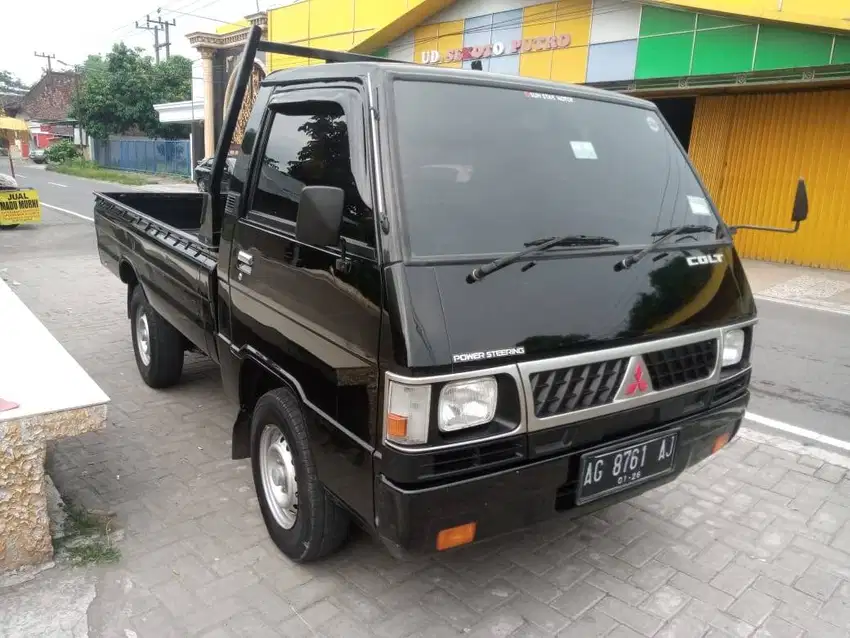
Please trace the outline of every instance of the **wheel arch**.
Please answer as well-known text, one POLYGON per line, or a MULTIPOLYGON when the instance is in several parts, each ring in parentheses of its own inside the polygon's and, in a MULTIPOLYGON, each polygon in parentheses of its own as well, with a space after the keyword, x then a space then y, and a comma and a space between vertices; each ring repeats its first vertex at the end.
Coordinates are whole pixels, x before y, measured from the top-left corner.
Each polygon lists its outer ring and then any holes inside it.
POLYGON ((255 405, 261 396, 267 392, 279 388, 286 388, 302 403, 303 397, 296 381, 276 372, 253 356, 248 355, 242 359, 239 369, 238 391, 239 411, 233 426, 232 437, 232 459, 242 459, 250 457, 250 437, 251 419, 255 405))
POLYGON ((130 305, 133 293, 136 286, 139 285, 139 279, 133 266, 127 259, 122 259, 119 264, 119 276, 121 281, 127 285, 127 295, 126 299, 127 317, 130 318, 130 305))

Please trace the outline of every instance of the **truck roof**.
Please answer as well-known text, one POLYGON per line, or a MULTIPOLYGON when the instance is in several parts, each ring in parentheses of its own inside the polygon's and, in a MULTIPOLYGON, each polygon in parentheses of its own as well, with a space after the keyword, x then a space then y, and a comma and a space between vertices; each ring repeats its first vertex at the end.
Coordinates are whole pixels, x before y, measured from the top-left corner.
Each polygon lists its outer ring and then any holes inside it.
POLYGON ((362 77, 380 73, 424 79, 445 79, 455 78, 459 81, 474 79, 480 81, 484 78, 493 86, 541 92, 568 94, 572 96, 590 99, 599 99, 628 105, 657 110, 656 105, 650 101, 616 92, 582 85, 562 83, 545 80, 473 70, 427 66, 418 64, 393 61, 385 62, 338 62, 327 64, 305 66, 275 71, 265 78, 263 85, 275 85, 317 78, 345 78, 362 77))

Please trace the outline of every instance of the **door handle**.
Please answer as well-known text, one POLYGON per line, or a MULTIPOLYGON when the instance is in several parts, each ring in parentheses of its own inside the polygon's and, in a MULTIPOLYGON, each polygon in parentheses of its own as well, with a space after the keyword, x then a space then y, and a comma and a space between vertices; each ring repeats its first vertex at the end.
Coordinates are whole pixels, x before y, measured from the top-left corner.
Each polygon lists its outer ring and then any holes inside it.
POLYGON ((248 266, 253 266, 253 256, 245 251, 239 250, 237 256, 239 262, 248 266))

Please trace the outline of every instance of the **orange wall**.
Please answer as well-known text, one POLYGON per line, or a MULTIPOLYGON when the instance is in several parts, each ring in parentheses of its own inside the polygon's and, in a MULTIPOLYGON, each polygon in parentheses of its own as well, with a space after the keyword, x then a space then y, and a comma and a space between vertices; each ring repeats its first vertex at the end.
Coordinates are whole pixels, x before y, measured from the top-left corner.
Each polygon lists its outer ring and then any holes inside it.
POLYGON ((730 224, 746 224, 789 228, 795 190, 799 176, 806 178, 811 212, 797 235, 741 230, 734 240, 737 248, 744 257, 850 271, 850 225, 847 218, 847 203, 850 199, 850 184, 846 149, 850 148, 850 129, 847 125, 847 116, 850 112, 850 90, 831 90, 702 97, 698 98, 690 149, 690 154, 724 220, 730 224))

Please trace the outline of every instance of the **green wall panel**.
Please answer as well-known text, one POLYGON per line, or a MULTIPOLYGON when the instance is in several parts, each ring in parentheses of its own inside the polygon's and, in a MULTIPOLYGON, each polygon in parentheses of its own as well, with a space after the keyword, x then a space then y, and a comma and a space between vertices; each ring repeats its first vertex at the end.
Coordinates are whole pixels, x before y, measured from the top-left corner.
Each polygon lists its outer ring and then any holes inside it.
POLYGON ((722 17, 704 14, 698 14, 697 27, 698 30, 711 29, 726 27, 749 26, 747 23, 722 17))
POLYGON ((703 75, 748 72, 752 70, 754 52, 756 44, 757 27, 753 25, 727 28, 706 31, 698 31, 696 35, 691 71, 691 75, 703 75))
POLYGON ((685 11, 678 11, 643 5, 641 15, 640 29, 639 33, 640 37, 678 33, 695 30, 696 14, 685 11))
POLYGON ((850 38, 838 36, 835 41, 835 45, 833 53, 832 64, 850 64, 850 38))
POLYGON ((829 64, 832 41, 831 35, 809 31, 798 30, 763 24, 760 28, 756 55, 755 70, 768 70, 825 65, 829 64))
POLYGON ((838 36, 833 51, 833 35, 800 28, 749 22, 718 16, 642 5, 635 79, 640 79, 700 76, 821 66, 831 64, 850 64, 850 37, 838 36))
POLYGON ((691 52, 693 41, 693 33, 643 38, 639 42, 635 78, 640 79, 683 76, 689 75, 691 52))

